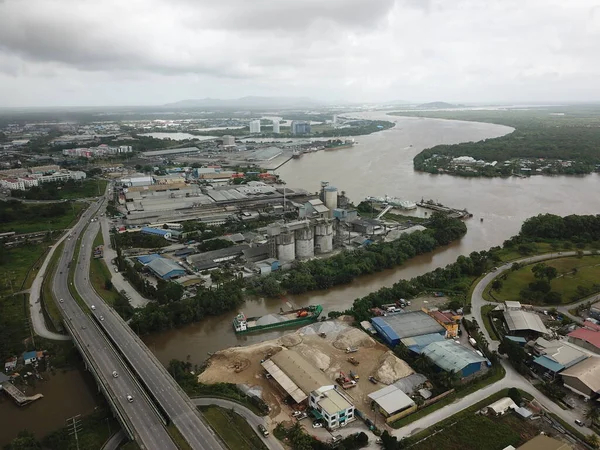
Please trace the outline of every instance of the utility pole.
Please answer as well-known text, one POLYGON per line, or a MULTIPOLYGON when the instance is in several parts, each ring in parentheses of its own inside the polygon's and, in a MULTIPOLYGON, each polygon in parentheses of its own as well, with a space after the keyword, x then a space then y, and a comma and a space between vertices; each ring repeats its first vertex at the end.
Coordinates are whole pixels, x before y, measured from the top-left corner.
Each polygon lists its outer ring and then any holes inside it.
POLYGON ((80 415, 76 415, 68 419, 67 420, 69 432, 69 435, 74 435, 75 437, 77 450, 80 450, 78 438, 78 434, 81 430, 81 423, 80 415))

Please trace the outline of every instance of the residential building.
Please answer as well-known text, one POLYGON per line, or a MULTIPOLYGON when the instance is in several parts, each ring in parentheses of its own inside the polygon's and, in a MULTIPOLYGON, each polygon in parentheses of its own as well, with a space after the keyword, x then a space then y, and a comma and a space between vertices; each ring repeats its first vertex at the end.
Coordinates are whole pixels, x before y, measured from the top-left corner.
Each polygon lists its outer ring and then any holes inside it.
POLYGON ((290 396, 297 403, 301 403, 307 400, 314 391, 326 392, 334 388, 334 383, 321 371, 305 359, 296 351, 284 349, 261 363, 264 369, 270 374, 280 387, 285 394, 290 396))
POLYGON ((462 316, 452 311, 440 311, 436 309, 427 310, 427 307, 422 310, 432 317, 441 325, 446 329, 446 337, 450 338, 454 338, 458 335, 459 325, 462 316))
POLYGON ((473 376, 477 376, 485 371, 487 367, 491 365, 487 359, 474 351, 466 347, 451 340, 442 340, 444 341, 433 342, 423 349, 422 354, 426 355, 438 368, 447 372, 451 372, 459 375, 461 379, 473 376))
POLYGON ((590 308, 589 313, 591 317, 597 320, 600 320, 600 302, 598 302, 590 306, 590 308))
POLYGON ((273 120, 273 133, 278 134, 280 133, 280 124, 279 120, 275 119, 277 120, 273 120))
POLYGON ((250 133, 260 133, 261 131, 261 123, 259 119, 255 120, 253 120, 249 122, 249 129, 250 133))
POLYGON ((432 318, 422 311, 415 311, 404 313, 392 314, 382 317, 377 317, 370 320, 372 324, 384 341, 393 348, 400 343, 401 339, 418 336, 436 333, 441 335, 445 335, 445 329, 432 318))
POLYGON ((394 384, 393 384, 376 391, 368 395, 368 396, 377 406, 380 413, 386 417, 386 422, 389 423, 393 422, 411 413, 417 409, 417 405, 415 403, 410 397, 394 384))
POLYGON ((172 260, 160 257, 161 258, 156 258, 149 262, 146 266, 153 274, 160 278, 164 280, 168 280, 185 275, 186 271, 183 267, 172 260))
POLYGON ((313 410, 313 415, 323 420, 327 429, 332 430, 345 425, 355 420, 355 407, 347 396, 341 391, 334 387, 329 386, 325 386, 311 392, 309 396, 309 405, 313 410))
POLYGON ((291 124, 291 134, 293 135, 297 135, 310 134, 311 132, 311 126, 310 122, 302 121, 292 121, 291 124))
POLYGON ((561 372, 560 375, 563 380, 563 385, 577 394, 582 395, 587 399, 599 397, 600 391, 600 357, 591 357, 561 372))
POLYGON ((5 372, 11 372, 15 370, 17 365, 18 359, 15 355, 5 361, 5 366, 4 364, 5 372))
POLYGON ((551 375, 555 375, 563 370, 572 366, 586 359, 589 356, 576 348, 571 344, 563 343, 560 341, 549 341, 541 337, 527 345, 532 348, 536 356, 533 361, 537 368, 543 372, 549 372, 551 375))
POLYGON ((559 440, 549 437, 549 436, 540 434, 519 447, 518 446, 517 450, 573 450, 573 447, 569 444, 559 440))
POLYGON ((492 404, 487 406, 487 410, 492 414, 499 416, 504 415, 507 411, 512 410, 516 410, 519 406, 509 397, 503 397, 497 401, 492 404))
POLYGON ((568 341, 588 350, 595 353, 600 354, 600 332, 598 331, 591 330, 587 328, 579 328, 568 334, 568 341))
POLYGON ((22 356, 24 361, 24 364, 27 365, 31 364, 36 361, 37 361, 37 352, 35 351, 30 351, 28 352, 24 352, 22 356))
POLYGON ((0 185, 8 189, 15 190, 25 190, 25 185, 23 180, 21 179, 13 178, 10 178, 6 179, 0 179, 0 185))

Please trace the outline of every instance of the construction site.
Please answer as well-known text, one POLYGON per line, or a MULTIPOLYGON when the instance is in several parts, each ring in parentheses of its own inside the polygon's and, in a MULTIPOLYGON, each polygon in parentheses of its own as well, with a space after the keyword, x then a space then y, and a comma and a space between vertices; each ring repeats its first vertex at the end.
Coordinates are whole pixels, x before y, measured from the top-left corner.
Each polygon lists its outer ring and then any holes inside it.
POLYGON ((371 409, 370 394, 415 374, 412 368, 404 361, 396 357, 390 349, 375 340, 367 333, 350 325, 352 318, 342 316, 338 319, 315 323, 276 339, 249 346, 229 348, 213 354, 207 361, 205 370, 197 377, 199 382, 210 384, 225 381, 242 386, 245 391, 261 397, 271 408, 270 418, 275 422, 288 421, 296 415, 295 411, 308 411, 311 403, 306 401, 312 394, 309 390, 324 392, 328 390, 341 394, 363 415, 375 423, 378 419, 371 409), (296 355, 301 362, 291 362, 287 369, 298 373, 287 373, 291 379, 297 376, 304 379, 296 379, 297 388, 291 392, 280 384, 282 380, 271 367, 273 362, 283 367, 283 355, 296 355), (306 375, 301 374, 302 370, 318 372, 306 375), (315 379, 313 385, 308 381, 310 377, 315 379))

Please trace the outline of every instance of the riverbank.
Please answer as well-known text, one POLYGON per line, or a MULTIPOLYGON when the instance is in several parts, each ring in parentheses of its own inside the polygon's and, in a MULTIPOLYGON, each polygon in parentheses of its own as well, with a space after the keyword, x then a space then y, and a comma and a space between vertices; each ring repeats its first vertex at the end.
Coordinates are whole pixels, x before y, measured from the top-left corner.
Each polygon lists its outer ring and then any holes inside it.
POLYGON ((560 106, 539 108, 495 110, 417 111, 409 110, 390 114, 397 115, 493 123, 512 127, 514 131, 507 135, 493 139, 450 145, 438 145, 424 150, 414 157, 413 161, 415 170, 435 174, 448 174, 463 177, 497 177, 565 174, 570 175, 588 174, 600 170, 600 152, 597 145, 600 140, 600 130, 596 125, 600 119, 600 107, 560 106))

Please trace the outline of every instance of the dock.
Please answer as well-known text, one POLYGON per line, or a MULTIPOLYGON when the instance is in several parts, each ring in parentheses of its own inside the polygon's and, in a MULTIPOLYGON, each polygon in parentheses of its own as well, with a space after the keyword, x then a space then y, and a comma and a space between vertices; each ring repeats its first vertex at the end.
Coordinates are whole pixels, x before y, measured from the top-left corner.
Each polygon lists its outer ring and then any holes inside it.
POLYGON ((11 383, 7 382, 2 384, 2 390, 8 394, 15 402, 19 406, 23 406, 28 404, 43 397, 43 394, 36 394, 33 396, 27 396, 20 390, 11 383))
POLYGON ((429 209, 437 212, 441 212, 446 214, 452 218, 465 219, 473 217, 473 214, 469 213, 466 209, 462 210, 447 207, 439 203, 436 203, 431 200, 425 201, 423 199, 416 205, 422 208, 429 209))

